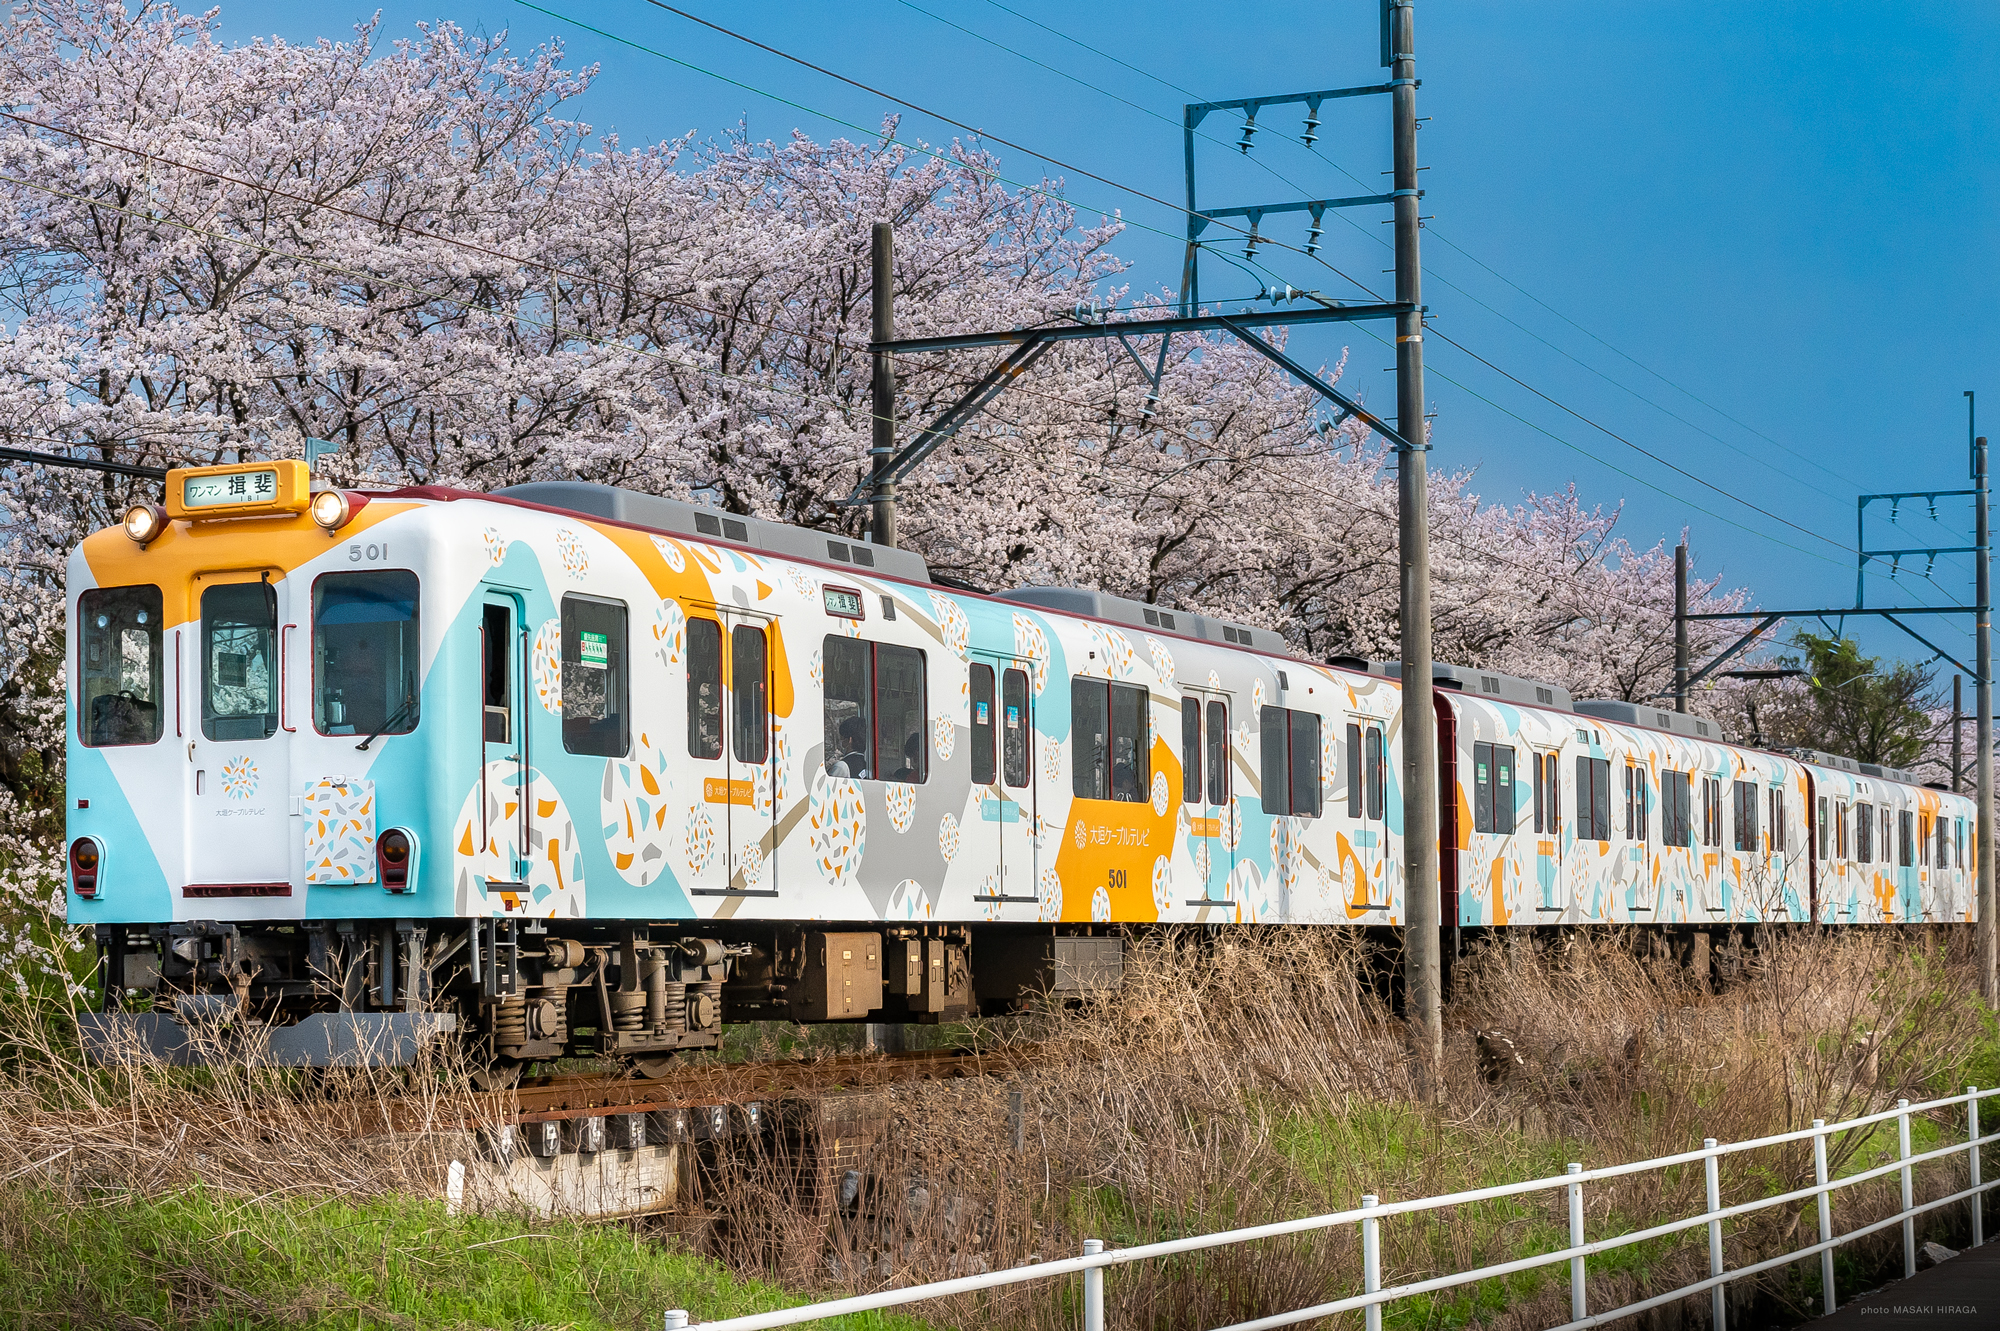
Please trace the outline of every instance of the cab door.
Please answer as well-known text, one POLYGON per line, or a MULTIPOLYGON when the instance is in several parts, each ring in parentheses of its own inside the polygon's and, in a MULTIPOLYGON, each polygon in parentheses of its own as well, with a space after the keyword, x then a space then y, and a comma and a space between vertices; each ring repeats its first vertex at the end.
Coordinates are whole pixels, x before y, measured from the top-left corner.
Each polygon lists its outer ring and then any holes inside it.
POLYGON ((181 635, 183 677, 192 680, 185 740, 187 796, 191 813, 184 865, 183 898, 294 896, 287 797, 291 782, 285 732, 296 725, 285 704, 285 676, 290 663, 280 655, 289 642, 289 585, 271 570, 197 573, 191 589, 197 612, 193 633, 181 635))
POLYGON ((490 588, 485 594, 480 625, 481 757, 478 822, 470 831, 476 858, 481 863, 490 905, 508 911, 527 909, 529 888, 524 848, 532 844, 529 822, 533 803, 524 797, 531 759, 525 702, 529 647, 517 596, 490 588))

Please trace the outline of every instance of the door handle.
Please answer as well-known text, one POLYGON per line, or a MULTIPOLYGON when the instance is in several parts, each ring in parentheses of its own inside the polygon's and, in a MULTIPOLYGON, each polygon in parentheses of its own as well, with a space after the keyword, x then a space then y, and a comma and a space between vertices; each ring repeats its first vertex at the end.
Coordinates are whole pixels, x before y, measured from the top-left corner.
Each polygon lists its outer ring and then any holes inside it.
POLYGON ((288 722, 289 684, 289 633, 298 626, 294 623, 283 625, 280 630, 280 666, 279 699, 280 729, 289 732, 296 732, 296 726, 288 722))

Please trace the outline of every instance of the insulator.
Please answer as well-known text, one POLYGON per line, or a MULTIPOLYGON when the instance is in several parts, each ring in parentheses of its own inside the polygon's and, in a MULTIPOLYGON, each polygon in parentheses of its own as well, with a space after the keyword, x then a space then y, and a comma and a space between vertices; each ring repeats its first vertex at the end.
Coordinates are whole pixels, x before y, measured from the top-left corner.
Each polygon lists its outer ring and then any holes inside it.
POLYGON ((1898 579, 1899 572, 1900 556, 1892 558, 1891 581, 1898 579))
POLYGON ((1892 501, 1890 523, 1897 524, 1900 505, 1900 500, 1892 501))
POLYGON ((1262 238, 1258 232, 1258 225, 1254 220, 1247 237, 1243 254, 1246 259, 1254 259, 1256 246, 1262 242, 1262 238))
POLYGON ((1309 148, 1316 142, 1321 122, 1316 110, 1310 110, 1304 124, 1304 131, 1302 135, 1302 143, 1309 148))
POLYGON ((1308 231, 1304 252, 1308 256, 1314 255, 1320 247, 1320 243, 1323 232, 1322 223, 1316 218, 1308 231))
POLYGON ((1924 575, 1927 580, 1930 579, 1935 566, 1936 555, 1932 554, 1928 556, 1926 570, 1924 575))
POLYGON ((1251 147, 1252 137, 1257 130, 1254 113, 1246 119, 1241 131, 1241 137, 1237 145, 1242 153, 1247 154, 1251 147))
POLYGON ((1938 516, 1934 497, 1929 499, 1929 516, 1931 521, 1935 522, 1938 520, 1938 516))

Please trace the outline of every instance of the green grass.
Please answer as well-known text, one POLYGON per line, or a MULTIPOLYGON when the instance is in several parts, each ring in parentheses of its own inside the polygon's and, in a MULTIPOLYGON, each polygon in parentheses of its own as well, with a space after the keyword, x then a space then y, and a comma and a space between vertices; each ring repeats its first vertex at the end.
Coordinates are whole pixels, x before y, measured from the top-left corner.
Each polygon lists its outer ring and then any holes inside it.
MULTIPOLYGON (((83 1205, 59 1202, 46 1193, 15 1192, 0 1197, 0 1281, 7 1324, 25 1327, 153 1327, 165 1331, 260 1331, 264 1328, 485 1328, 626 1331, 658 1327, 667 1308, 686 1308, 698 1321, 786 1307, 804 1301, 768 1284, 738 1278, 714 1262, 678 1251, 625 1227, 544 1221, 518 1216, 447 1216, 440 1204, 300 1198, 245 1201, 194 1191, 152 1200, 117 1194, 83 1205)), ((820 1324, 849 1331, 919 1331, 924 1324, 906 1317, 866 1313, 820 1324)))

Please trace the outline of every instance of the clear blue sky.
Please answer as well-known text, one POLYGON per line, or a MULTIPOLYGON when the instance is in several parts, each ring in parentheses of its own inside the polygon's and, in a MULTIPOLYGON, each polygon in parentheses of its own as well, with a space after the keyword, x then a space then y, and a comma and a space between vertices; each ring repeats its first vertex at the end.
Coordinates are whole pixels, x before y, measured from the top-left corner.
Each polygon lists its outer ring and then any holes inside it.
MULTIPOLYGON (((1855 493, 1966 485, 1964 388, 1985 396, 1985 429, 2000 441, 1996 241, 2000 204, 2000 8, 1980 5, 1418 2, 1424 188, 1426 289, 1435 327, 1577 412, 1805 530, 1783 526, 1655 462, 1431 338, 1434 467, 1475 466, 1483 495, 1502 502, 1575 481, 1590 502, 1626 505, 1623 533, 1641 547, 1690 526, 1701 569, 1749 586, 1765 606, 1852 603, 1855 493)), ((1183 191, 1179 88, 1212 100, 1379 80, 1375 8, 1362 0, 1251 5, 993 0, 677 1, 682 8, 1164 200, 1183 191)), ((747 125, 754 136, 853 134, 838 123, 662 60, 511 0, 394 0, 383 11, 387 37, 434 17, 510 36, 516 50, 560 36, 573 63, 603 67, 580 115, 631 143, 747 125)), ((1268 112, 1251 161, 1204 141, 1204 204, 1363 193, 1389 163, 1385 99, 1331 104, 1317 153, 1297 144, 1296 112, 1268 112)), ((846 121, 872 126, 894 107, 637 0, 538 0, 545 8, 846 121)), ((1086 210, 1121 210, 1133 225, 1118 245, 1139 288, 1179 281, 1181 214, 1073 175, 1067 192, 1086 210)), ((223 0, 224 36, 345 37, 373 6, 348 0, 223 0)), ((1383 409, 1394 405, 1388 346, 1354 330, 1298 336, 1304 358, 1329 361, 1352 345, 1347 386, 1383 409)), ((1387 284, 1386 209, 1329 219, 1324 257, 1365 282, 1387 284)), ((1871 602, 1970 600, 1971 561, 1941 558, 1932 577, 1872 580, 1871 602)), ((1968 544, 1915 505, 1869 536, 1874 546, 1968 544)), ((1293 255, 1265 253, 1272 280, 1355 295, 1333 272, 1293 255)), ((1204 298, 1250 294, 1254 276, 1212 259, 1203 266, 1204 298)), ((942 143, 957 131, 907 111, 902 134, 942 143)), ((1927 655, 1892 632, 1863 631, 1870 650, 1927 655)), ((1007 175, 1063 174, 1021 153, 1002 150, 1007 175)), ((1970 653, 1970 628, 1939 626, 1939 644, 1970 653)), ((1214 115, 1203 130, 1232 143, 1239 121, 1214 115)), ((1301 244, 1304 220, 1271 231, 1301 244)), ((1940 511, 1969 533, 1969 507, 1940 511)))

